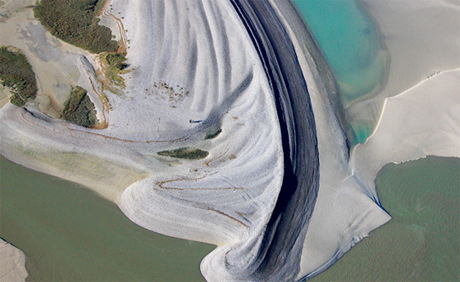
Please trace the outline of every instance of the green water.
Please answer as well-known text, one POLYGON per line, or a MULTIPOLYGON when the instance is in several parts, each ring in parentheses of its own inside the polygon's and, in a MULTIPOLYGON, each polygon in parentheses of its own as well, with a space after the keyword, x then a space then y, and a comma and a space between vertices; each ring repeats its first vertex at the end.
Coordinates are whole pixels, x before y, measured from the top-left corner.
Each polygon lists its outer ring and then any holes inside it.
POLYGON ((199 270, 199 264, 202 258, 214 248, 210 245, 167 237, 146 230, 135 225, 122 214, 116 205, 99 197, 82 186, 47 175, 30 170, 10 162, 0 156, 0 236, 24 251, 27 257, 26 266, 32 281, 204 281, 199 270))
POLYGON ((394 217, 390 222, 370 233, 370 237, 364 239, 354 247, 329 269, 313 279, 313 281, 460 281, 460 159, 454 158, 428 157, 428 158, 397 165, 393 164, 386 165, 379 173, 375 181, 379 197, 384 208, 394 217))
MULTIPOLYGON (((344 106, 347 108, 355 102, 373 95, 377 94, 385 78, 387 59, 387 54, 380 39, 377 29, 369 16, 356 0, 292 0, 312 33, 332 71, 337 81, 344 106)), ((365 121, 354 121, 350 126, 349 138, 352 144, 363 143, 374 129, 365 121)))

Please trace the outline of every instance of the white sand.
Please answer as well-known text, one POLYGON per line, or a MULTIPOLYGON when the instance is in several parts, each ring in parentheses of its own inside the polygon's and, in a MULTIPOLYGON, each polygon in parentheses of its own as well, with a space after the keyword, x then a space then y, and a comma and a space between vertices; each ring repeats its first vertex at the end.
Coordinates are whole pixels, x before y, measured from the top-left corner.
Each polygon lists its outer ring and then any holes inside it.
MULTIPOLYGON (((112 13, 122 20, 128 44, 128 62, 131 71, 124 75, 126 86, 118 95, 105 91, 113 110, 107 114, 108 128, 103 130, 85 129, 62 121, 50 120, 36 112, 32 114, 9 104, 0 109, 1 154, 14 161, 29 167, 85 184, 103 196, 118 203, 128 217, 143 227, 168 235, 216 244, 222 246, 209 256, 222 263, 228 249, 259 237, 269 219, 278 195, 283 174, 283 163, 280 134, 274 102, 262 65, 242 24, 230 4, 223 1, 204 1, 176 2, 167 0, 148 3, 141 1, 111 1, 112 13), (156 152, 188 146, 209 151, 210 155, 204 160, 178 160, 158 156, 156 152), (110 187, 104 177, 111 178, 110 174, 119 175, 120 171, 144 179, 130 185, 110 187), (205 140, 205 135, 220 127, 223 131, 216 138, 205 140), (205 121, 201 123, 190 123, 189 119, 205 121)), ((80 79, 91 80, 91 59, 77 63, 80 79)))
POLYGON ((442 0, 438 1, 424 0, 384 1, 361 0, 362 4, 376 22, 384 42, 390 54, 391 60, 386 86, 376 97, 356 104, 348 109, 348 113, 350 121, 370 121, 374 126, 381 116, 383 104, 385 98, 394 96, 414 86, 425 79, 441 72, 458 68, 460 64, 460 26, 459 22, 460 6, 459 1, 442 0))
MULTIPOLYGON (((114 0, 110 11, 105 10, 105 23, 114 28, 120 25, 110 21, 110 13, 121 19, 125 32, 118 31, 117 36, 123 34, 128 46, 128 62, 131 71, 124 75, 126 87, 117 95, 105 91, 113 110, 107 114, 108 128, 103 130, 86 129, 60 121, 49 120, 8 104, 0 110, 0 153, 15 162, 87 185, 105 197, 117 203, 129 218, 145 228, 168 235, 217 244, 218 248, 203 261, 201 268, 206 278, 213 280, 234 280, 227 270, 232 261, 226 261, 229 253, 245 244, 251 244, 262 234, 277 198, 283 174, 281 139, 272 95, 259 58, 233 8, 225 1, 142 1, 114 0), (178 160, 158 156, 156 152, 187 146, 208 150, 211 154, 204 160, 178 160), (214 139, 205 140, 203 136, 220 126, 223 132, 214 139), (129 175, 129 180, 107 188, 129 175), (201 123, 190 123, 189 119, 205 121, 201 123)), ((286 0, 271 0, 283 17, 294 42, 308 85, 317 126, 320 157, 320 188, 318 198, 303 247, 298 278, 315 275, 325 269, 371 231, 391 218, 379 206, 373 182, 378 171, 385 163, 406 161, 429 155, 460 156, 459 102, 459 71, 446 71, 460 67, 458 61, 448 58, 458 46, 453 20, 459 11, 449 2, 369 1, 367 8, 378 22, 392 59, 388 84, 381 94, 368 102, 369 108, 356 106, 356 117, 379 121, 377 129, 365 144, 357 146, 348 159, 344 137, 329 101, 329 96, 302 41, 305 35, 300 20, 286 0), (411 45, 419 39, 430 48, 411 57, 411 45), (434 9, 446 18, 439 24, 430 14, 434 9), (409 13, 411 21, 421 20, 423 24, 408 26, 404 13, 409 13), (449 38, 440 47, 441 31, 449 38), (381 118, 379 105, 385 105, 381 118), (444 71, 428 79, 431 73, 444 71)), ((68 52, 70 65, 75 66, 78 80, 89 90, 95 60, 83 53, 72 53, 65 44, 57 45, 56 52, 68 52)), ((37 59, 21 37, 7 42, 21 44, 39 76, 42 69, 35 67, 37 59)), ((76 81, 71 79, 63 84, 70 85, 76 81)))
POLYGON ((25 266, 25 256, 23 252, 10 244, 0 239, 0 282, 14 282, 25 281, 25 279, 28 275, 25 266))

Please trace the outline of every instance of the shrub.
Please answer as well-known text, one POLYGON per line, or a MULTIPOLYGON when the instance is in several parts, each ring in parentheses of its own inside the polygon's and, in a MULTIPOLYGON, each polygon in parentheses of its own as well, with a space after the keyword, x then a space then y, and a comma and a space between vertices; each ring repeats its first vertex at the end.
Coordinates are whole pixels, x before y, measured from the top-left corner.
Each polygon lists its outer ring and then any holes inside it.
POLYGON ((115 52, 118 48, 118 43, 112 39, 111 30, 107 27, 98 25, 99 20, 97 17, 101 10, 106 0, 41 0, 34 8, 34 15, 50 33, 62 40, 76 46, 87 50, 93 53, 110 52, 115 52))
POLYGON ((66 102, 64 111, 63 112, 63 119, 81 126, 87 127, 91 127, 97 124, 95 109, 94 105, 89 98, 85 89, 79 86, 75 86, 77 87, 72 88, 70 97, 68 101, 66 102))
POLYGON ((0 49, 0 78, 3 85, 11 89, 12 95, 10 98, 10 102, 18 106, 24 106, 27 101, 35 98, 38 90, 37 84, 34 73, 31 66, 28 62, 26 56, 17 49, 12 47, 2 46, 0 49))
POLYGON ((195 148, 187 147, 183 147, 178 149, 166 151, 161 151, 156 154, 163 156, 167 156, 177 158, 194 160, 198 159, 202 159, 206 158, 209 154, 209 152, 195 148))

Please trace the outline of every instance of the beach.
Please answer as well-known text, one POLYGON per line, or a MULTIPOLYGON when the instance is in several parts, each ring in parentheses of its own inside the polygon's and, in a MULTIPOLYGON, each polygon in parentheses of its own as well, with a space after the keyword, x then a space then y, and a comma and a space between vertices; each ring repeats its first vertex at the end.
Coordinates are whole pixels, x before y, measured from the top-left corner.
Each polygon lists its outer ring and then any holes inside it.
POLYGON ((53 38, 33 17, 30 9, 18 10, 19 5, 31 5, 33 1, 21 2, 6 1, 1 7, 12 15, 0 23, 10 31, 1 36, 0 44, 17 46, 26 54, 36 74, 39 86, 38 98, 25 109, 7 103, 0 111, 1 155, 27 167, 85 185, 99 195, 115 203, 131 221, 149 230, 170 236, 213 244, 218 247, 201 262, 201 271, 207 280, 306 280, 324 271, 373 230, 392 219, 380 202, 374 183, 377 174, 385 164, 407 162, 431 155, 460 157, 460 66, 458 29, 455 24, 460 14, 460 7, 449 1, 364 1, 359 2, 370 15, 389 58, 380 90, 351 103, 342 100, 338 84, 320 49, 292 3, 284 0, 272 0, 268 2, 232 1, 190 1, 180 6, 176 1, 135 1, 113 0, 107 2, 101 23, 111 27, 115 37, 126 43, 128 71, 121 75, 125 85, 111 92, 98 84, 99 57, 53 38), (71 88, 77 85, 84 86, 97 111, 99 120, 108 126, 103 129, 85 128, 56 119, 71 88), (371 124, 373 129, 365 143, 350 147, 347 127, 349 123, 371 124), (182 159, 160 154, 184 148, 199 149, 207 153, 203 158, 182 159), (108 98, 109 108, 101 97, 108 98))
POLYGON ((7 242, 0 240, 0 273, 3 275, 0 277, 0 281, 8 282, 17 281, 23 281, 27 276, 27 272, 25 268, 25 257, 24 253, 7 242))

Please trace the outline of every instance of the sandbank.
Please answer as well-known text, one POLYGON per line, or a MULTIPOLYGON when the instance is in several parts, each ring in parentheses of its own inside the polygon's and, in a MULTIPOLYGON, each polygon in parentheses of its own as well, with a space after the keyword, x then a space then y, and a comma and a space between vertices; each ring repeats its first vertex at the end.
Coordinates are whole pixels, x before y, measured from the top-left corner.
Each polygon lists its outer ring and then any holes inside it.
POLYGON ((381 115, 385 98, 397 95, 428 78, 445 71, 456 69, 460 66, 460 57, 458 53, 460 43, 458 19, 460 14, 460 6, 458 2, 445 0, 437 1, 424 0, 392 1, 383 1, 361 0, 362 5, 374 21, 380 33, 381 39, 390 54, 390 62, 385 85, 381 92, 372 99, 364 100, 353 105, 348 109, 347 118, 352 122, 356 121, 369 122, 375 126, 381 115))
MULTIPOLYGON (((38 170, 87 185, 97 193, 117 203, 125 214, 134 222, 150 230, 176 237, 211 243, 221 246, 213 255, 225 256, 228 250, 252 238, 257 238, 264 229, 277 198, 283 173, 281 139, 273 97, 261 63, 236 13, 228 3, 221 1, 193 1, 185 5, 170 1, 109 1, 114 13, 122 21, 125 29, 128 54, 129 72, 123 75, 126 87, 114 93, 105 91, 112 109, 104 116, 109 126, 105 129, 88 129, 47 117, 30 106, 27 110, 7 104, 0 110, 1 154, 13 161, 38 170), (204 160, 184 160, 159 156, 156 152, 194 146, 210 153, 204 160), (204 137, 219 129, 221 133, 210 140, 204 137), (117 183, 127 175, 128 181, 117 183), (190 120, 201 121, 194 124, 190 120)), ((97 66, 93 60, 80 51, 72 53, 64 43, 54 39, 58 55, 73 58, 62 65, 74 70, 79 84, 87 89, 91 98, 98 94, 90 91, 97 66)), ((34 56, 28 57, 39 79, 42 70, 35 68, 34 56)), ((18 39, 4 44, 24 44, 18 39)), ((28 45, 20 45, 27 55, 28 45)), ((61 83, 70 86, 75 80, 67 81, 61 83)), ((48 43, 39 41, 38 46, 48 43)))
POLYGON ((0 278, 0 282, 14 282, 25 281, 28 274, 25 268, 25 256, 23 252, 7 242, 1 239, 0 240, 0 271, 1 275, 0 278))

